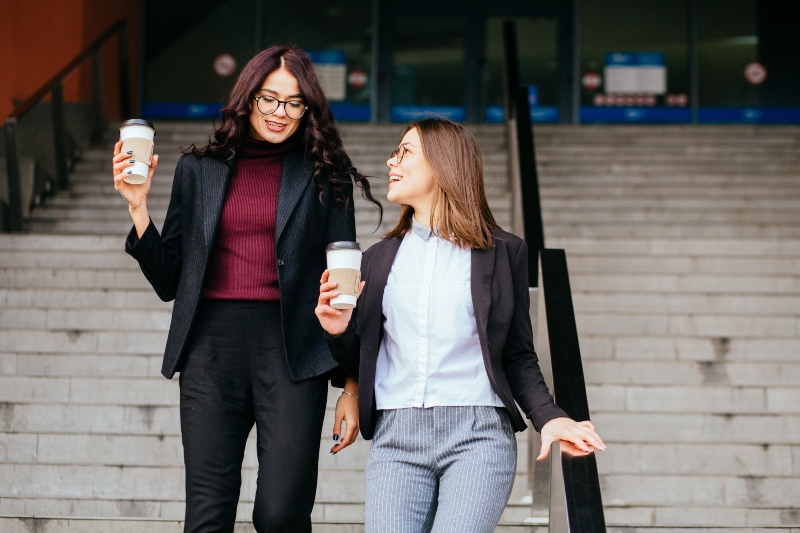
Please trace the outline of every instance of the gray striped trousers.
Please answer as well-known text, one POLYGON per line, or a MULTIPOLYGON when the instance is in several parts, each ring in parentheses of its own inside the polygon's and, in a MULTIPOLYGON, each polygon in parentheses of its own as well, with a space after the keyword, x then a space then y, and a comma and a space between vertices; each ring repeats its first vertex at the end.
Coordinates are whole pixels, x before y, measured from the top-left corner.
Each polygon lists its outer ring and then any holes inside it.
POLYGON ((511 493, 516 465, 516 442, 507 409, 489 406, 445 406, 441 407, 396 409, 379 411, 379 416, 366 467, 365 529, 369 533, 489 533, 494 531, 511 493))

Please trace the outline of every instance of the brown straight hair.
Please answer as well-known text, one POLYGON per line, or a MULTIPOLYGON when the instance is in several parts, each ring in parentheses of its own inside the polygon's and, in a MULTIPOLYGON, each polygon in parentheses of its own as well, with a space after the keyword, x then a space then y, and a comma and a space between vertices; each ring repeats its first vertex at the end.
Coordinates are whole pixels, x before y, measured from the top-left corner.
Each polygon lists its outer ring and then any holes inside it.
MULTIPOLYGON (((431 212, 430 227, 434 228, 438 236, 464 248, 477 249, 489 249, 493 244, 492 230, 500 229, 491 212, 485 194, 481 150, 473 135, 461 125, 446 119, 436 118, 426 118, 407 125, 400 136, 401 140, 410 129, 416 129, 420 136, 422 154, 433 171, 436 184, 431 212)), ((411 228, 414 208, 403 203, 399 222, 384 238, 403 237, 411 228)))

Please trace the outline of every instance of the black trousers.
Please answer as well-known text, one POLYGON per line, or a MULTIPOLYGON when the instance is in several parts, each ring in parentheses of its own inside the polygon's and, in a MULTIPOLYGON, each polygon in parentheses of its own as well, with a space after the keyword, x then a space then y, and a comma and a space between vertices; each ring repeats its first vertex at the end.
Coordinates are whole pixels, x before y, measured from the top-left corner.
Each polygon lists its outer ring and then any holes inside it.
POLYGON ((186 476, 186 515, 184 531, 188 533, 233 532, 241 485, 241 471, 246 441, 254 423, 257 429, 258 478, 253 515, 254 526, 259 533, 287 532, 302 533, 311 531, 311 515, 316 491, 319 447, 327 394, 327 378, 319 377, 297 382, 290 380, 281 330, 280 306, 277 302, 207 301, 202 304, 194 327, 190 346, 180 372, 180 414, 186 476))

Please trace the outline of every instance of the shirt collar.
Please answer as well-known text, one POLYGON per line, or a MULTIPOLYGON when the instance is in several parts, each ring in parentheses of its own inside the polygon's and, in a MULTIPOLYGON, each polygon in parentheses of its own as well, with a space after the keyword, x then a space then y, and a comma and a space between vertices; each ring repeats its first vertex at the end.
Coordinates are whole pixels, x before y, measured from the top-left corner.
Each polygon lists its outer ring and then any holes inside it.
POLYGON ((427 241, 430 238, 435 236, 432 230, 428 228, 417 222, 415 218, 412 215, 412 221, 411 232, 422 239, 423 241, 427 241))

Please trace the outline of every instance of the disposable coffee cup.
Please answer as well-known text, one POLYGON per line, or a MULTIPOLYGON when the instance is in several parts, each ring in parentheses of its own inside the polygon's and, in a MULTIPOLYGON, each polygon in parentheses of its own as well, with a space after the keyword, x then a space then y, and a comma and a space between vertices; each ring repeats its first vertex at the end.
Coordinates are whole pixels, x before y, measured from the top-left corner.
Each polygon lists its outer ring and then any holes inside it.
POLYGON ((337 282, 339 295, 330 300, 330 306, 336 309, 351 309, 356 307, 358 291, 360 283, 360 266, 363 252, 359 243, 347 241, 340 241, 329 244, 326 249, 327 265, 329 272, 328 281, 337 282))
POLYGON ((132 166, 127 169, 133 171, 122 179, 128 184, 141 184, 145 182, 151 165, 154 147, 155 128, 151 122, 141 119, 133 119, 124 122, 120 128, 120 140, 122 140, 122 153, 133 152, 129 158, 135 160, 132 166))

